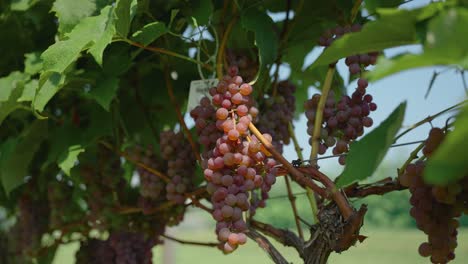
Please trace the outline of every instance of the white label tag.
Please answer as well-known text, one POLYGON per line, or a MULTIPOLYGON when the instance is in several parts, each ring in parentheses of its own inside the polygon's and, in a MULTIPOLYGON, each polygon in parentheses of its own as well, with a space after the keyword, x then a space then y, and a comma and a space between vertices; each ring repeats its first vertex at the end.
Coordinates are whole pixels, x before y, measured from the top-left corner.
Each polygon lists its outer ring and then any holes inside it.
POLYGON ((196 80, 191 82, 190 84, 190 88, 188 102, 187 110, 189 112, 197 106, 202 98, 206 96, 211 99, 212 98, 209 92, 210 89, 218 84, 218 79, 206 79, 204 80, 196 80))

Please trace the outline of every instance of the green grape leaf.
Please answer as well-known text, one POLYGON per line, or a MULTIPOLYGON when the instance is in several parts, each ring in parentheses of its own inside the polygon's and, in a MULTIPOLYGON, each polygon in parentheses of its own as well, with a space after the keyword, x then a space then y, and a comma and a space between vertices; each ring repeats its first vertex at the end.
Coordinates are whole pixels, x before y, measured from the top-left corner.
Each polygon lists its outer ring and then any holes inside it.
POLYGON ((13 0, 10 6, 11 10, 16 11, 26 11, 37 3, 39 1, 27 0, 15 0, 14 2, 13 0))
POLYGON ((42 61, 40 57, 41 54, 38 52, 35 52, 31 53, 25 54, 25 63, 24 61, 25 67, 24 72, 30 75, 34 75, 38 73, 42 70, 43 64, 42 66, 42 61))
POLYGON ((94 40, 94 45, 89 49, 89 53, 93 56, 98 64, 102 66, 103 60, 103 53, 106 47, 112 42, 112 38, 113 38, 116 31, 116 29, 114 23, 114 18, 110 8, 109 9, 107 13, 107 19, 104 25, 103 24, 104 28, 100 37, 94 40))
POLYGON ((29 165, 40 146, 43 140, 47 137, 48 125, 47 121, 36 120, 17 138, 7 143, 7 151, 5 151, 5 157, 3 151, 3 146, 2 148, 1 169, 0 167, 1 181, 4 189, 7 195, 13 190, 24 182, 24 177, 28 175, 28 169, 29 165))
POLYGON ((242 26, 246 29, 254 32, 255 36, 255 43, 259 50, 260 64, 261 67, 265 67, 266 65, 271 64, 276 60, 278 47, 278 37, 274 30, 274 23, 272 19, 265 13, 259 11, 255 9, 250 9, 241 15, 241 20, 242 26))
POLYGON ((459 43, 464 43, 465 39, 468 34, 468 29, 466 26, 468 23, 468 10, 462 9, 450 9, 440 13, 428 22, 426 37, 423 54, 403 54, 390 59, 379 58, 377 66, 370 72, 366 75, 369 79, 374 81, 388 76, 395 73, 409 69, 437 65, 451 65, 456 64, 466 69, 468 68, 468 49, 467 45, 459 45, 459 43))
POLYGON ((400 5, 400 4, 404 2, 404 0, 364 0, 365 4, 365 8, 367 9, 369 13, 373 13, 375 12, 377 8, 381 8, 396 7, 400 5))
POLYGON ((115 96, 117 91, 119 87, 119 79, 116 77, 107 77, 100 79, 97 81, 96 86, 91 89, 89 93, 89 96, 95 100, 107 111, 109 111, 111 102, 115 96))
POLYGON ((208 24, 210 16, 213 14, 213 4, 211 0, 194 0, 196 1, 191 1, 192 11, 192 15, 196 20, 198 25, 204 25, 208 24))
POLYGON ((350 145, 350 150, 346 158, 346 165, 343 172, 339 177, 337 183, 337 187, 342 187, 357 181, 365 179, 371 176, 383 159, 393 142, 396 135, 402 124, 406 107, 406 102, 399 105, 390 115, 387 119, 383 121, 380 125, 365 136, 361 140, 354 142, 350 145))
POLYGON ((380 51, 386 48, 410 44, 414 44, 417 41, 415 24, 417 20, 416 12, 401 10, 400 11, 385 15, 376 21, 367 23, 360 32, 352 33, 347 34, 333 42, 331 46, 324 50, 322 54, 318 58, 312 65, 312 67, 320 65, 327 65, 340 59, 353 54, 357 54, 375 51, 380 51))
POLYGON ((466 137, 468 134, 468 103, 458 115, 454 125, 454 130, 448 133, 448 134, 442 143, 428 160, 427 165, 424 171, 424 177, 425 181, 431 184, 442 185, 447 185, 467 176, 468 168, 468 157, 465 152, 468 148, 468 144, 466 137))
POLYGON ((22 107, 21 104, 17 103, 18 98, 20 98, 24 88, 24 83, 27 79, 26 75, 20 72, 13 72, 7 76, 0 79, 0 125, 6 117, 12 112, 17 109, 22 107))
POLYGON ((44 107, 55 94, 63 87, 65 80, 65 75, 57 73, 52 73, 47 76, 40 76, 48 78, 43 81, 43 84, 37 92, 34 98, 33 102, 33 106, 35 110, 39 111, 43 111, 44 107))
POLYGON ((146 25, 141 29, 137 31, 133 34, 131 39, 134 41, 144 45, 145 46, 149 45, 151 43, 163 35, 168 32, 168 31, 164 23, 158 22, 153 22, 146 25))
MULTIPOLYGON (((79 56, 82 50, 89 46, 90 44, 99 43, 104 34, 110 18, 111 7, 107 5, 101 12, 99 16, 88 17, 84 19, 67 35, 67 39, 62 41, 57 42, 48 48, 41 56, 43 63, 43 69, 44 73, 51 72, 63 73, 79 56)), ((102 48, 95 48, 94 53, 96 54, 102 48)), ((104 44, 107 40, 103 40, 104 44)))
POLYGON ((52 10, 58 18, 59 24, 58 30, 62 35, 69 32, 79 23, 85 18, 93 15, 97 8, 96 4, 96 0, 56 0, 53 5, 52 10))
POLYGON ((78 158, 79 154, 85 151, 84 147, 80 145, 72 145, 64 152, 58 158, 58 162, 57 160, 58 165, 67 176, 69 176, 71 168, 73 168, 78 160, 78 158))
POLYGON ((24 85, 24 88, 21 95, 17 100, 17 102, 33 101, 35 96, 36 91, 38 87, 39 82, 35 79, 32 79, 24 85))
POLYGON ((129 31, 132 18, 132 14, 136 8, 137 6, 137 1, 135 0, 119 0, 116 2, 115 9, 115 13, 116 17, 115 26, 116 31, 121 37, 126 38, 128 34, 129 31))

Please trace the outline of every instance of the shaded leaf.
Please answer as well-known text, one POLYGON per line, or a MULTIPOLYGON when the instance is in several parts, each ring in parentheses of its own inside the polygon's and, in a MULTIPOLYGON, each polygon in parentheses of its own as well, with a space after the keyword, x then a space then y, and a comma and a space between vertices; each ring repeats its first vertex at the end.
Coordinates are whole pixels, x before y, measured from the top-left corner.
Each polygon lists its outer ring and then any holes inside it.
POLYGON ((313 63, 313 67, 320 65, 326 65, 350 55, 382 50, 386 48, 416 43, 416 30, 415 26, 417 13, 405 10, 389 14, 376 21, 367 23, 360 32, 352 33, 347 34, 333 42, 331 46, 324 50, 317 60, 313 63))
POLYGON ((34 100, 35 94, 38 87, 38 80, 34 79, 32 79, 24 85, 24 88, 21 95, 17 100, 17 102, 32 101, 34 100))
POLYGON ((34 75, 40 72, 43 66, 42 63, 42 59, 39 57, 42 55, 38 52, 35 52, 31 53, 25 54, 25 63, 24 61, 25 67, 24 72, 30 75, 34 75))
POLYGON ((456 64, 464 68, 468 68, 468 49, 467 45, 459 45, 459 43, 464 43, 465 39, 468 34, 468 29, 466 26, 468 23, 468 10, 464 9, 451 9, 441 13, 430 21, 428 25, 424 50, 423 54, 406 54, 390 59, 386 59, 380 58, 377 65, 374 70, 366 75, 372 80, 377 80, 390 75, 404 70, 421 67, 436 65, 451 65, 456 64))
POLYGON ((19 99, 22 94, 24 87, 24 83, 27 79, 27 76, 25 74, 18 72, 13 72, 7 76, 0 79, 0 125, 3 121, 10 113, 19 108, 23 106, 16 101, 19 99))
POLYGON ((428 160, 427 165, 424 171, 424 179, 429 183, 439 185, 447 185, 467 176, 468 168, 468 156, 465 154, 468 147, 468 143, 466 137, 468 134, 468 105, 466 105, 459 114, 454 124, 454 130, 449 133, 442 143, 428 160))
POLYGON ((71 168, 75 166, 75 165, 78 160, 78 155, 86 150, 85 149, 84 147, 80 145, 72 145, 64 152, 59 156, 58 161, 57 160, 58 165, 67 176, 69 176, 71 168))
POLYGON ((47 78, 36 94, 33 101, 33 106, 35 110, 39 111, 43 111, 43 110, 45 106, 54 95, 62 88, 65 81, 65 75, 64 75, 57 73, 51 73, 47 78))
POLYGON ((153 22, 146 25, 141 29, 140 30, 133 33, 132 38, 133 41, 143 44, 145 46, 149 45, 151 43, 163 35, 168 31, 164 23, 158 22, 153 22))
POLYGON ((346 165, 343 172, 339 177, 337 183, 337 187, 342 187, 357 181, 365 179, 371 176, 383 159, 392 143, 396 134, 401 127, 406 109, 406 103, 401 103, 390 115, 387 119, 383 121, 380 125, 360 140, 351 144, 349 152, 346 159, 346 165))
POLYGON ((90 97, 91 97, 95 100, 107 111, 109 111, 110 105, 110 104, 115 96, 117 91, 119 87, 119 79, 116 77, 107 77, 97 81, 96 85, 89 93, 90 97))
POLYGON ((62 34, 69 32, 79 23, 85 18, 93 15, 97 8, 96 4, 96 0, 56 0, 53 5, 52 10, 58 18, 59 24, 58 31, 62 34))
POLYGON ((364 0, 365 4, 365 8, 367 9, 369 13, 374 13, 377 8, 381 8, 396 7, 400 5, 405 0, 364 0))
POLYGON ((241 20, 242 26, 246 29, 254 32, 255 36, 255 42, 259 50, 260 63, 261 67, 263 67, 274 62, 277 56, 278 44, 278 37, 274 30, 274 24, 272 20, 266 13, 254 9, 250 9, 241 15, 241 20))
POLYGON ((89 53, 93 56, 98 64, 102 66, 103 60, 103 53, 105 49, 112 41, 112 39, 116 31, 114 23, 114 18, 110 8, 107 14, 107 18, 102 35, 96 40, 94 40, 94 45, 89 49, 89 53))
POLYGON ((208 24, 210 16, 213 14, 213 5, 211 0, 194 0, 196 1, 191 1, 192 11, 192 16, 196 19, 197 23, 199 26, 208 24))
POLYGON ((47 121, 42 121, 36 120, 20 137, 8 143, 7 150, 5 153, 6 157, 2 157, 0 172, 3 187, 7 195, 13 190, 24 182, 24 177, 28 175, 28 168, 30 163, 42 142, 47 136, 47 121))
POLYGON ((116 2, 115 9, 115 13, 116 17, 115 26, 116 31, 121 37, 126 38, 128 34, 129 31, 132 18, 132 14, 135 10, 137 6, 137 1, 135 0, 119 0, 116 2))

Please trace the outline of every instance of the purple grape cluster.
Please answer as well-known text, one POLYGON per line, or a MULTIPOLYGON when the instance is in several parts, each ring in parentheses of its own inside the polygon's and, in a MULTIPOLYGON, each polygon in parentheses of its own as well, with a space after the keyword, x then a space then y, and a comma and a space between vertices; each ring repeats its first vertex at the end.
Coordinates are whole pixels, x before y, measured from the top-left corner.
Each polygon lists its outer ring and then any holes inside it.
POLYGON ((146 239, 143 233, 121 231, 117 231, 112 233, 107 240, 90 239, 81 243, 80 247, 75 256, 76 262, 78 264, 152 264, 152 247, 156 244, 150 239, 146 239))
MULTIPOLYGON (((242 78, 238 76, 236 68, 230 68, 230 76, 225 76, 218 86, 210 90, 213 97, 212 102, 216 109, 216 126, 224 134, 217 139, 215 148, 211 151, 204 172, 205 178, 208 182, 207 190, 211 197, 211 201, 214 207, 213 218, 217 221, 216 230, 221 248, 227 253, 234 251, 238 246, 245 243, 247 226, 242 213, 263 205, 267 197, 267 193, 276 179, 276 161, 266 156, 263 147, 255 136, 251 135, 248 128, 250 123, 257 116, 258 112, 249 96, 252 92, 252 86, 243 82, 242 78), (257 203, 251 203, 253 196, 249 197, 250 192, 260 188, 262 195, 257 203)), ((271 135, 265 134, 265 138, 271 142, 271 135)))
POLYGON ((431 257, 431 263, 446 263, 455 258, 454 251, 457 245, 457 229, 459 225, 457 218, 462 214, 453 204, 448 204, 438 201, 433 194, 437 187, 433 187, 427 184, 423 180, 424 162, 419 162, 408 165, 404 173, 400 178, 400 183, 405 186, 409 187, 411 194, 410 202, 412 206, 410 214, 416 221, 418 228, 428 235, 428 241, 421 244, 419 248, 420 255, 424 257, 431 257))
POLYGON ((172 131, 165 131, 160 133, 160 145, 162 158, 167 161, 167 174, 171 180, 166 186, 166 197, 169 201, 173 201, 178 204, 184 204, 185 200, 185 193, 189 191, 193 188, 193 180, 196 162, 191 146, 188 141, 184 138, 184 134, 181 132, 175 133, 172 131))
POLYGON ((265 99, 264 103, 260 108, 262 115, 259 116, 257 124, 259 130, 263 132, 271 135, 274 139, 272 143, 278 151, 282 153, 283 145, 286 145, 290 143, 290 136, 288 128, 289 124, 294 119, 295 105, 295 98, 294 93, 296 88, 290 81, 283 81, 278 83, 276 96, 271 95, 265 99))
MULTIPOLYGON (((348 152, 350 143, 364 133, 364 127, 369 127, 373 125, 373 120, 369 116, 370 112, 377 110, 377 105, 372 102, 373 98, 370 94, 365 94, 365 88, 357 88, 351 97, 347 96, 342 96, 338 102, 333 91, 330 91, 326 101, 325 107, 323 110, 323 120, 321 125, 318 154, 323 155, 329 147, 333 147, 333 154, 336 155, 348 152)), ((308 126, 307 133, 312 136, 314 130, 315 125, 316 111, 321 95, 316 93, 312 98, 305 103, 305 113, 308 120, 307 125, 308 126)), ((345 156, 340 156, 339 163, 345 165, 345 156)), ((308 141, 312 145, 312 138, 308 141)))
POLYGON ((19 249, 17 249, 20 254, 24 255, 28 255, 41 246, 41 240, 42 236, 48 229, 48 220, 49 210, 46 202, 36 198, 31 194, 24 192, 18 201, 18 208, 19 214, 14 228, 16 229, 19 249))
POLYGON ((79 250, 75 253, 75 264, 112 264, 116 263, 116 255, 110 244, 108 240, 89 239, 89 240, 81 242, 79 250))
MULTIPOLYGON (((149 200, 155 200, 159 199, 165 187, 164 181, 159 177, 155 175, 143 167, 137 166, 137 171, 139 176, 140 182, 140 195, 145 198, 149 200)), ((145 148, 140 146, 136 146, 126 151, 128 156, 135 162, 139 162, 145 165, 146 167, 155 169, 159 171, 164 171, 164 167, 160 159, 156 155, 152 145, 149 145, 145 148)))
POLYGON ((191 117, 194 119, 195 123, 196 130, 199 138, 199 142, 203 147, 201 155, 204 160, 204 167, 206 167, 206 161, 210 155, 211 150, 214 148, 217 139, 223 135, 222 131, 219 131, 216 126, 215 109, 208 97, 203 97, 200 101, 199 105, 194 108, 190 113, 191 117))
POLYGON ((152 247, 154 246, 154 242, 150 239, 146 239, 143 233, 123 232, 121 231, 112 233, 108 239, 111 247, 115 253, 115 264, 152 264, 152 247))
MULTIPOLYGON (((346 57, 345 62, 349 69, 351 75, 360 73, 362 69, 370 65, 374 65, 376 63, 379 52, 370 52, 365 54, 359 54, 353 55, 346 57)), ((355 25, 338 26, 332 29, 326 30, 319 39, 318 44, 321 46, 328 47, 337 39, 348 33, 359 32, 363 27, 359 24, 353 24, 355 25)))

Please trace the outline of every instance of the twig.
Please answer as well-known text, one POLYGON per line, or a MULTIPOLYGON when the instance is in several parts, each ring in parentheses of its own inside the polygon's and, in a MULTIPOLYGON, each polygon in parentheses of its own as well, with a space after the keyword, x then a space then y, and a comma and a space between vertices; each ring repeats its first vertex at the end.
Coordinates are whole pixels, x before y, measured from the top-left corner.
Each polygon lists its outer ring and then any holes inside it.
POLYGON ((348 197, 357 197, 361 198, 366 197, 370 195, 381 195, 385 194, 389 192, 403 190, 407 188, 399 184, 398 180, 394 180, 393 178, 389 177, 375 183, 362 185, 358 185, 357 183, 351 185, 345 188, 344 191, 348 197))
POLYGON ((309 187, 320 195, 324 197, 328 197, 327 192, 316 184, 310 179, 306 177, 299 171, 280 154, 274 147, 270 142, 268 142, 258 130, 253 123, 250 123, 249 126, 250 131, 258 138, 266 149, 272 154, 274 158, 282 164, 290 174, 293 180, 297 182, 304 187, 309 187))
POLYGON ((267 238, 262 235, 251 228, 248 233, 246 233, 248 237, 257 242, 257 243, 269 256, 273 261, 274 263, 279 264, 289 264, 286 260, 281 254, 271 243, 267 238))
POLYGON ((417 158, 417 155, 420 150, 425 146, 425 142, 427 141, 424 141, 410 153, 410 155, 401 168, 398 169, 398 176, 402 175, 405 171, 407 166, 415 159, 417 158))
POLYGON ((464 70, 460 70, 460 72, 464 88, 466 94, 468 95, 468 87, 467 82, 465 78, 465 74, 464 76, 465 71, 464 70))
MULTIPOLYGON (((316 203, 315 195, 311 189, 310 188, 306 188, 307 197, 312 211, 312 215, 313 217, 314 223, 318 223, 318 215, 317 217, 318 212, 317 201, 316 203)), ((295 134, 293 127, 292 122, 288 122, 288 130, 289 134, 292 139, 294 146, 296 152, 299 159, 303 161, 302 148, 300 148, 300 147, 295 134)))
POLYGON ((406 130, 395 137, 394 142, 395 142, 403 136, 414 129, 428 122, 430 122, 434 119, 441 115, 466 103, 468 100, 465 100, 461 102, 445 109, 431 116, 429 116, 412 125, 406 130))
POLYGON ((288 195, 289 200, 291 204, 291 206, 293 213, 297 229, 298 233, 300 238, 303 239, 303 233, 302 228, 300 222, 300 217, 298 213, 295 200, 296 200, 296 197, 293 195, 290 182, 287 174, 284 178, 285 179, 286 187, 288 195))
POLYGON ((184 118, 182 114, 181 113, 180 108, 174 95, 172 83, 170 79, 170 75, 169 71, 167 67, 165 67, 165 77, 166 87, 172 104, 176 113, 179 122, 185 135, 191 146, 193 152, 195 156, 199 163, 199 164, 203 163, 197 146, 184 120, 184 118))
POLYGON ((303 257, 304 241, 297 236, 292 232, 288 230, 284 229, 280 229, 273 226, 269 224, 257 221, 252 219, 250 222, 251 226, 252 227, 260 231, 264 234, 274 239, 283 245, 295 248, 301 257, 303 257))
POLYGON ((339 189, 337 189, 333 181, 331 181, 328 177, 313 166, 303 167, 299 168, 299 170, 311 176, 322 183, 326 188, 337 205, 339 209, 345 220, 352 215, 353 211, 351 207, 348 202, 339 189))
MULTIPOLYGON (((216 67, 216 71, 219 79, 221 79, 223 75, 222 67, 223 65, 222 60, 223 62, 224 52, 228 38, 233 27, 237 20, 237 17, 234 17, 230 22, 227 27, 223 35, 217 54, 216 67)), ((235 12, 235 10, 232 11, 235 12)))
POLYGON ((133 46, 134 46, 150 51, 158 53, 164 54, 182 59, 193 63, 198 64, 210 71, 214 70, 211 66, 200 61, 198 61, 187 56, 183 55, 161 48, 155 47, 145 46, 142 44, 126 39, 122 40, 124 41, 133 46))
POLYGON ((317 158, 319 145, 319 140, 322 126, 323 116, 323 112, 328 95, 329 91, 330 91, 334 73, 335 73, 335 67, 330 66, 328 69, 323 86, 321 96, 317 107, 315 119, 314 128, 312 139, 312 148, 310 158, 312 165, 316 165, 315 159, 317 158))
POLYGON ((354 4, 351 11, 350 22, 353 23, 353 21, 354 21, 356 17, 360 7, 362 3, 362 0, 357 0, 354 4))
POLYGON ((127 155, 123 152, 120 151, 107 142, 101 140, 101 141, 98 142, 110 150, 116 152, 119 156, 124 157, 124 158, 137 166, 142 168, 160 178, 167 183, 171 181, 169 177, 166 175, 150 167, 149 167, 143 163, 139 162, 140 161, 135 160, 128 155, 127 155))
POLYGON ((201 242, 184 240, 173 237, 166 234, 161 235, 161 236, 170 240, 180 243, 180 244, 189 245, 205 246, 210 247, 217 247, 218 245, 218 243, 210 242, 201 242))

